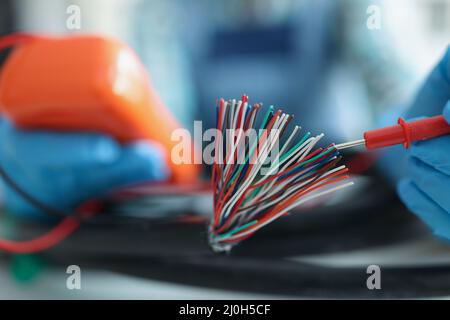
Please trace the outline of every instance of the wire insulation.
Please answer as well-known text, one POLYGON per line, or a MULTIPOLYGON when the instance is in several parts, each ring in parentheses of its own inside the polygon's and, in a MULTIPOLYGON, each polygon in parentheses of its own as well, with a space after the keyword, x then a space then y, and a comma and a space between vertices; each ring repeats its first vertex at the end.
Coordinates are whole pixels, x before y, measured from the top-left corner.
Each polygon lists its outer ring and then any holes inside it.
POLYGON ((296 125, 286 139, 283 138, 293 117, 279 110, 275 111, 273 105, 268 108, 261 121, 256 120, 262 104, 249 105, 248 97, 244 95, 240 101, 220 99, 217 108, 217 137, 215 143, 215 161, 212 171, 212 179, 214 194, 214 213, 209 228, 209 243, 215 252, 227 251, 265 226, 288 213, 292 209, 308 201, 352 185, 352 182, 348 182, 347 167, 337 165, 341 158, 338 149, 333 145, 323 148, 315 148, 324 135, 323 133, 313 137, 309 131, 299 137, 300 127, 296 125))

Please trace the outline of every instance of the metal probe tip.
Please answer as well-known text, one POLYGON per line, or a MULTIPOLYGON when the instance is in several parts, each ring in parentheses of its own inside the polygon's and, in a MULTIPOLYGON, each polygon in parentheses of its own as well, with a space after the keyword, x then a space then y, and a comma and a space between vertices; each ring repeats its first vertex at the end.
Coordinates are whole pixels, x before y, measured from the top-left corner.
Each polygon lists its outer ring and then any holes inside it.
POLYGON ((335 147, 336 149, 340 150, 348 148, 355 147, 353 146, 365 145, 366 143, 365 139, 359 139, 361 140, 357 140, 343 143, 339 144, 336 144, 335 147))

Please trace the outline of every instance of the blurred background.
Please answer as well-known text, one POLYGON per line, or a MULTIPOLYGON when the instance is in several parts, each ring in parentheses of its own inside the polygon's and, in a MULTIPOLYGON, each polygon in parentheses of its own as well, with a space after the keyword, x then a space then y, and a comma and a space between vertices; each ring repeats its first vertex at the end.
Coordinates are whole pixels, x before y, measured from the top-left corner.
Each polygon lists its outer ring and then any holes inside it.
MULTIPOLYGON (((358 139, 363 131, 376 126, 380 118, 390 114, 396 114, 413 99, 413 94, 426 75, 443 54, 450 41, 450 0, 399 0, 393 1, 339 0, 235 0, 219 1, 197 0, 70 0, 16 0, 0 2, 0 35, 15 31, 57 34, 76 33, 100 33, 120 38, 134 48, 146 66, 152 82, 162 99, 178 120, 190 129, 194 120, 202 119, 209 128, 215 125, 215 102, 218 97, 235 98, 248 93, 250 101, 276 105, 295 115, 298 123, 317 133, 324 132, 329 141, 337 142, 358 139), (67 29, 67 20, 71 13, 66 10, 72 5, 80 7, 81 29, 67 29), (368 21, 373 13, 369 6, 379 9, 380 25, 376 28, 368 27, 368 21)), ((262 297, 257 293, 234 293, 217 289, 204 289, 165 283, 152 280, 95 271, 88 273, 91 285, 78 297, 191 298, 216 298, 262 297)), ((65 276, 64 270, 59 269, 28 286, 19 285, 9 277, 8 271, 16 262, 20 266, 29 265, 14 258, 11 264, 4 264, 0 269, 0 298, 21 297, 53 297, 61 295, 73 298, 73 294, 64 289, 64 282, 51 282, 65 276)), ((364 264, 372 261, 375 255, 365 254, 347 258, 333 256, 330 261, 341 266, 347 264, 341 261, 364 264)), ((417 246, 422 253, 426 253, 428 261, 442 261, 431 257, 442 250, 430 242, 417 246)), ((402 249, 376 254, 399 259, 398 251, 405 255, 402 259, 406 262, 418 253, 402 249)), ((283 292, 276 292, 266 296, 275 297, 283 296, 283 292)), ((308 255, 303 261, 314 261, 308 255)))
POLYGON ((450 35, 450 4, 445 0, 356 1, 352 0, 331 1, 279 0, 238 0, 213 2, 205 0, 190 1, 140 0, 77 0, 67 1, 39 0, 4 1, 1 21, 4 34, 8 29, 58 34, 73 32, 100 33, 120 38, 132 46, 146 65, 155 87, 166 104, 186 126, 191 126, 194 119, 209 120, 212 127, 217 97, 233 98, 247 93, 251 100, 276 105, 296 114, 299 122, 317 131, 323 131, 335 141, 353 139, 372 124, 377 115, 409 101, 414 90, 446 49, 450 35), (67 9, 70 5, 78 5, 81 10, 81 30, 68 30, 66 23, 69 16, 67 9), (372 14, 368 9, 371 4, 379 8, 380 29, 371 29, 366 25, 372 14))

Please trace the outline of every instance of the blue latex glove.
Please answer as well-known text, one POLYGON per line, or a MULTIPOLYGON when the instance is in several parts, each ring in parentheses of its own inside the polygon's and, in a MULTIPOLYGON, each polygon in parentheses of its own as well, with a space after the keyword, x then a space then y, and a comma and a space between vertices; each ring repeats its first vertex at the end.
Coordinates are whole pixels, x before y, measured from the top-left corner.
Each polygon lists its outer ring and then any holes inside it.
MULTIPOLYGON (((450 135, 430 140, 414 143, 407 152, 408 174, 398 184, 398 192, 402 200, 410 210, 418 216, 433 230, 433 234, 450 241, 450 135)), ((450 47, 441 61, 432 72, 419 92, 407 116, 409 118, 442 114, 450 124, 450 47)))
MULTIPOLYGON (((0 118, 0 164, 10 177, 23 189, 35 198, 49 206, 69 212, 83 201, 92 197, 100 196, 115 188, 143 181, 165 179, 168 175, 165 155, 161 148, 156 145, 143 141, 124 146, 119 144, 109 137, 104 135, 88 133, 69 133, 19 130, 4 118, 0 118)), ((4 184, 5 199, 8 211, 21 216, 32 217, 43 217, 42 213, 27 202, 13 190, 4 184)))

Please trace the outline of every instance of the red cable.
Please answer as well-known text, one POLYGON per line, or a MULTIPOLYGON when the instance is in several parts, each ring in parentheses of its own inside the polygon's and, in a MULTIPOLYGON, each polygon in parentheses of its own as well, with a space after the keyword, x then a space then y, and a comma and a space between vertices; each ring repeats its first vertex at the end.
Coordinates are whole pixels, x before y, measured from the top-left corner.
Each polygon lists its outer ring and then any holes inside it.
POLYGON ((78 208, 76 217, 72 216, 65 218, 49 231, 43 235, 31 240, 19 241, 14 241, 0 238, 0 249, 12 253, 17 253, 21 254, 30 253, 37 253, 48 249, 58 244, 69 236, 81 226, 81 219, 90 217, 99 211, 100 207, 100 203, 96 201, 89 201, 78 208))

